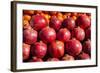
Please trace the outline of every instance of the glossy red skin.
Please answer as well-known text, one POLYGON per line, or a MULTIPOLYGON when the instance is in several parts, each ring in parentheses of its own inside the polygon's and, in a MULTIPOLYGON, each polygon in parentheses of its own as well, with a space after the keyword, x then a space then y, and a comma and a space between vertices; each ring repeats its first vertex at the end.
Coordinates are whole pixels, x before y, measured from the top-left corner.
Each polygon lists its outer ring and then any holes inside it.
POLYGON ((43 60, 41 58, 33 57, 32 58, 29 62, 43 62, 43 60))
POLYGON ((79 55, 82 50, 82 46, 80 42, 81 41, 79 41, 75 39, 70 39, 72 40, 67 41, 65 45, 65 52, 72 56, 74 56, 74 57, 78 55, 78 53, 79 55))
POLYGON ((23 43, 23 60, 25 60, 29 59, 30 53, 30 45, 23 43))
POLYGON ((54 29, 49 27, 46 27, 44 28, 40 31, 39 36, 42 41, 46 43, 50 43, 54 41, 56 38, 56 33, 54 29))
POLYGON ((48 58, 47 61, 59 61, 59 59, 57 58, 48 58))
POLYGON ((63 28, 59 30, 57 34, 57 39, 63 42, 65 42, 69 40, 71 38, 71 34, 69 30, 65 28, 63 28))
POLYGON ((59 30, 61 26, 62 22, 61 24, 61 20, 60 20, 56 17, 52 17, 50 21, 49 26, 55 29, 55 30, 59 30))
POLYGON ((86 39, 91 39, 91 28, 90 27, 85 30, 86 39))
POLYGON ((62 56, 62 60, 67 61, 74 60, 74 57, 70 55, 66 54, 65 54, 63 58, 62 56))
POLYGON ((83 43, 83 51, 86 53, 91 54, 91 40, 88 39, 88 40, 83 43))
POLYGON ((38 35, 37 31, 36 31, 32 29, 26 29, 24 30, 23 31, 23 41, 28 44, 33 44, 37 41, 37 37, 38 35))
POLYGON ((72 30, 76 25, 75 24, 75 20, 72 18, 68 18, 63 21, 63 26, 70 30, 72 30))
POLYGON ((30 25, 36 30, 40 30, 47 26, 47 22, 45 18, 41 15, 33 15, 31 21, 30 20, 30 25))
POLYGON ((83 41, 85 38, 85 32, 82 28, 78 27, 76 28, 74 28, 72 32, 72 37, 78 39, 76 40, 83 41))
POLYGON ((60 41, 55 41, 51 43, 48 47, 48 51, 51 57, 58 58, 62 57, 64 54, 64 43, 60 41))
POLYGON ((84 29, 85 29, 91 26, 91 22, 90 18, 86 15, 80 15, 77 19, 76 21, 77 25, 84 29))
POLYGON ((47 50, 47 45, 45 43, 41 42, 35 42, 37 43, 33 43, 35 44, 31 46, 31 53, 34 57, 35 56, 39 58, 43 58, 46 54, 47 50))
POLYGON ((77 56, 77 59, 85 60, 86 59, 90 59, 90 56, 87 54, 83 52, 81 54, 77 56))

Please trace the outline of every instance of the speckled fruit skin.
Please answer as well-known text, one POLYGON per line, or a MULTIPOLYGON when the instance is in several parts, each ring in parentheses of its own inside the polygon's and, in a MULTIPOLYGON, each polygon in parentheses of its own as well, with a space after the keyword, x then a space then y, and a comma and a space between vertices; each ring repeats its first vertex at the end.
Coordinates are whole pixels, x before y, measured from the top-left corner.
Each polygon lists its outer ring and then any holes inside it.
POLYGON ((76 26, 75 21, 73 18, 66 18, 63 22, 63 26, 70 30, 71 30, 76 26))
POLYGON ((32 29, 26 29, 24 30, 23 31, 23 41, 28 44, 33 44, 37 41, 37 37, 38 35, 37 31, 36 31, 32 29))
POLYGON ((91 26, 91 22, 90 18, 86 15, 80 15, 77 19, 76 21, 77 25, 84 29, 85 29, 91 26))
POLYGON ((23 43, 23 60, 25 60, 29 59, 30 53, 30 45, 23 43))
POLYGON ((65 52, 69 54, 70 55, 75 57, 76 55, 80 54, 80 53, 82 50, 82 44, 80 43, 81 42, 75 39, 70 39, 72 40, 67 41, 65 47, 65 52))
POLYGON ((56 38, 56 33, 54 29, 49 27, 46 27, 44 28, 40 31, 39 36, 42 41, 46 43, 50 43, 54 41, 56 38))
POLYGON ((89 39, 83 43, 83 51, 86 53, 91 54, 91 40, 89 39))
POLYGON ((59 30, 62 24, 60 20, 56 17, 52 17, 50 20, 49 26, 55 29, 56 31, 59 30))
POLYGON ((66 54, 65 53, 64 57, 62 57, 63 62, 64 61, 67 61, 74 60, 74 57, 70 55, 66 54))
POLYGON ((91 27, 90 27, 85 30, 86 39, 91 39, 91 27))
POLYGON ((77 59, 82 60, 86 59, 90 59, 90 56, 87 54, 83 52, 77 56, 77 59))
POLYGON ((65 28, 63 28, 59 30, 57 34, 57 39, 63 42, 67 42, 71 37, 71 34, 69 30, 65 28))
POLYGON ((44 61, 40 58, 36 57, 32 57, 32 59, 28 61, 31 62, 42 62, 44 61))
POLYGON ((46 54, 47 50, 47 45, 41 41, 39 42, 34 43, 31 47, 31 53, 34 57, 35 56, 39 58, 43 58, 46 54))
POLYGON ((30 25, 36 30, 40 30, 47 26, 47 22, 45 18, 43 16, 39 15, 33 15, 31 21, 30 20, 30 25))
POLYGON ((60 41, 57 40, 53 42, 48 46, 48 53, 49 53, 51 57, 58 58, 62 57, 64 54, 64 43, 60 41))
POLYGON ((48 58, 47 61, 59 61, 59 59, 57 58, 48 58))
POLYGON ((72 37, 75 38, 80 41, 83 41, 85 37, 85 32, 82 28, 78 27, 76 28, 74 28, 72 32, 72 37))

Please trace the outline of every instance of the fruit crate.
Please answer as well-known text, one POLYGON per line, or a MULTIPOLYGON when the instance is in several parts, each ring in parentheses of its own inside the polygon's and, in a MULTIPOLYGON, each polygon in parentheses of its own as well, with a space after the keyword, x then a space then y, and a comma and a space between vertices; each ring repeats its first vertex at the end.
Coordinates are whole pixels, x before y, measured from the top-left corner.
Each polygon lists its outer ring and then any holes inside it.
POLYGON ((12 21, 11 28, 11 70, 14 71, 27 71, 42 70, 59 69, 70 68, 89 67, 93 67, 97 66, 97 6, 78 5, 66 4, 48 3, 30 2, 12 1, 11 4, 11 23, 12 21))

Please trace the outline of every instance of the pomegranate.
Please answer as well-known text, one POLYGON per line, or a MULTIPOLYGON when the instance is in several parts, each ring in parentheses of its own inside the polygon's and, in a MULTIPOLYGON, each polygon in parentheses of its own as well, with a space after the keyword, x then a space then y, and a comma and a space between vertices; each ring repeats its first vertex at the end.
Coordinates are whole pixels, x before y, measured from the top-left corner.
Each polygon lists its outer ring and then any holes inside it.
POLYGON ((35 56, 39 58, 43 58, 46 54, 47 50, 47 45, 41 41, 39 42, 34 43, 31 47, 31 53, 34 57, 35 56))
POLYGON ((83 43, 83 51, 86 53, 90 54, 91 52, 91 40, 89 39, 83 43))
POLYGON ((85 30, 86 39, 91 39, 91 28, 90 27, 85 30))
POLYGON ((90 56, 87 54, 83 52, 82 53, 78 55, 76 59, 81 59, 82 60, 86 59, 90 59, 90 56))
POLYGON ((54 41, 56 38, 56 33, 54 29, 49 27, 46 27, 44 28, 40 31, 39 36, 42 41, 46 43, 50 43, 54 41))
POLYGON ((69 29, 70 30, 72 30, 75 26, 75 20, 73 18, 69 17, 70 18, 66 18, 63 22, 63 26, 69 29))
POLYGON ((74 60, 74 57, 70 55, 66 54, 65 54, 63 58, 62 56, 62 60, 67 61, 74 60))
POLYGON ((23 17, 23 21, 24 20, 30 21, 31 17, 32 16, 26 15, 24 15, 23 17))
POLYGON ((82 50, 82 46, 80 42, 81 41, 79 41, 75 39, 70 39, 72 40, 67 41, 65 47, 65 52, 72 56, 76 56, 76 55, 80 54, 80 53, 82 50))
POLYGON ((76 21, 77 25, 84 29, 86 29, 86 28, 90 27, 91 23, 91 22, 90 18, 86 15, 80 15, 77 19, 76 21))
POLYGON ((85 33, 83 29, 79 27, 75 28, 74 28, 72 32, 72 37, 73 37, 80 41, 84 40, 85 36, 85 33))
POLYGON ((32 59, 28 61, 31 62, 42 62, 44 61, 40 58, 36 57, 32 57, 32 59))
POLYGON ((55 29, 55 30, 59 30, 61 26, 62 23, 61 22, 57 17, 52 17, 50 21, 49 26, 55 29))
POLYGON ((48 51, 51 57, 59 58, 63 56, 64 54, 64 43, 60 41, 57 40, 53 42, 48 46, 48 51))
POLYGON ((69 30, 65 28, 63 28, 59 30, 57 34, 57 39, 63 42, 65 42, 69 40, 71 36, 71 34, 69 30))
POLYGON ((30 25, 36 30, 40 30, 47 26, 47 22, 45 18, 43 16, 39 15, 33 15, 31 21, 30 20, 30 25))
POLYGON ((30 53, 30 45, 23 43, 23 60, 25 60, 29 59, 30 53))
POLYGON ((30 29, 30 27, 27 29, 23 30, 23 41, 28 44, 32 44, 36 42, 37 41, 37 37, 38 35, 37 31, 36 31, 32 29, 30 29))
POLYGON ((57 58, 48 58, 47 61, 59 61, 59 59, 57 58))

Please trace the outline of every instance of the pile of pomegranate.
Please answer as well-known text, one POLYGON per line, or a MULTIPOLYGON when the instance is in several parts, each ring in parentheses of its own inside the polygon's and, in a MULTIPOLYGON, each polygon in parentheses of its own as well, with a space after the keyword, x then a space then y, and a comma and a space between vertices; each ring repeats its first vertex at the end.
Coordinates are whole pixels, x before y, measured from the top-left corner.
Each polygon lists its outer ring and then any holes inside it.
POLYGON ((31 10, 23 10, 23 62, 37 62, 54 61, 66 61, 77 60, 81 60, 90 59, 91 57, 91 15, 90 13, 86 13, 70 12, 65 12, 49 11, 31 10))

